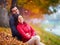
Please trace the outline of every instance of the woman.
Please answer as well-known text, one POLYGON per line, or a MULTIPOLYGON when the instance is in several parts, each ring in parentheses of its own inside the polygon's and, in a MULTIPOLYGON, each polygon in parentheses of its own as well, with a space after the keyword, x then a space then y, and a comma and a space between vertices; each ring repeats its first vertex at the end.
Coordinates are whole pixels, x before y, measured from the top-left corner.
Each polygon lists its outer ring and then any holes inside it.
POLYGON ((23 17, 20 15, 18 17, 18 21, 17 30, 22 37, 22 41, 29 44, 30 45, 34 45, 32 44, 39 45, 44 45, 44 44, 40 42, 40 38, 37 34, 36 36, 36 32, 35 32, 33 28, 32 30, 32 27, 25 22, 24 21, 23 17))

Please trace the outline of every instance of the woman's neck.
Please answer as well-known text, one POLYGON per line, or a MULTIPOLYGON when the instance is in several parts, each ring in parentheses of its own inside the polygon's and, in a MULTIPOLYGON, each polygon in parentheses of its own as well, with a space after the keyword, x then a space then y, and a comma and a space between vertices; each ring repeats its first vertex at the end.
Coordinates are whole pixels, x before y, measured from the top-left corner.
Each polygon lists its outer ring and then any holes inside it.
POLYGON ((23 22, 19 22, 19 24, 23 24, 23 22))

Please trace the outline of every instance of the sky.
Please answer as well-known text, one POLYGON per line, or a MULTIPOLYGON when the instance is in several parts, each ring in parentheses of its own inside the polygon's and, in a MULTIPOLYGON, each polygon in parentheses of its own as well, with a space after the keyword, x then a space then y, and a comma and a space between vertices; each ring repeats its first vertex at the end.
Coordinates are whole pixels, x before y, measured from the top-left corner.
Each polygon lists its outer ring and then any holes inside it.
MULTIPOLYGON (((50 31, 54 33, 55 34, 60 35, 60 5, 59 5, 55 7, 56 10, 57 11, 49 15, 47 14, 45 14, 45 19, 42 24, 49 25, 43 28, 46 29, 44 30, 50 31), (51 31, 51 30, 52 30, 53 31, 51 31)), ((48 8, 53 12, 53 8, 51 7, 48 8)))

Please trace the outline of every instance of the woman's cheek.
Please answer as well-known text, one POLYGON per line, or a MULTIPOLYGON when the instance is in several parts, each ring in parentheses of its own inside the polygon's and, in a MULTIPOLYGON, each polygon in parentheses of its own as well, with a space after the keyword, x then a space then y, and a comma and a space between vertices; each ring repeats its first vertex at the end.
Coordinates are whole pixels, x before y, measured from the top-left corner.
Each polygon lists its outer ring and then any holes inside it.
POLYGON ((21 21, 19 20, 18 20, 19 22, 21 21))

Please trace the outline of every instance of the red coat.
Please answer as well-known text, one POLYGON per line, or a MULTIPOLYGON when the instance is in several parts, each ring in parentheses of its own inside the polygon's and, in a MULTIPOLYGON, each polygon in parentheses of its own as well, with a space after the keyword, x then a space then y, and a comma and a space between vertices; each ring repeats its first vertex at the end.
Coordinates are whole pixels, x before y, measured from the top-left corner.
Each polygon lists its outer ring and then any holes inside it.
POLYGON ((25 42, 29 40, 30 38, 36 34, 34 30, 34 29, 31 28, 28 24, 24 23, 23 24, 19 23, 18 22, 17 29, 18 33, 19 32, 22 37, 22 41, 25 42))

